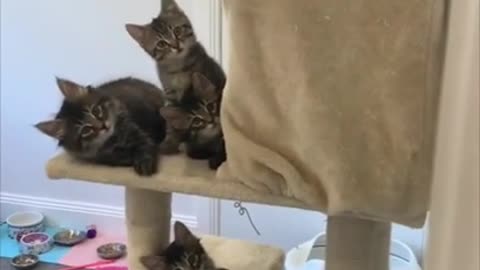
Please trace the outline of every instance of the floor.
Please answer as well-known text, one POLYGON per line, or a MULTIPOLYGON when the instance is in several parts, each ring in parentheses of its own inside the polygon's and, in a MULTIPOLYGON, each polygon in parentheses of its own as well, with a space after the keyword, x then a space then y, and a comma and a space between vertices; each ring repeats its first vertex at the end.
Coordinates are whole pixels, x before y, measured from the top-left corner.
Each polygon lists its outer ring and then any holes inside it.
MULTIPOLYGON (((58 270, 66 267, 60 265, 46 264, 40 263, 36 268, 35 266, 34 270, 58 270)), ((0 258, 0 269, 3 270, 17 270, 12 266, 10 264, 10 259, 0 258)))

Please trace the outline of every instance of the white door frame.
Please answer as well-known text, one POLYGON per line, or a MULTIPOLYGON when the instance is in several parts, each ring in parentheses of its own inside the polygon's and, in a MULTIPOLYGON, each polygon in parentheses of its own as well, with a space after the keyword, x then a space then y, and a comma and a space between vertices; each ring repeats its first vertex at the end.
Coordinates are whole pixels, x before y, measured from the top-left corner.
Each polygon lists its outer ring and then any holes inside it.
MULTIPOLYGON (((192 0, 193 20, 195 23, 195 27, 199 29, 208 29, 208 31, 198 32, 201 40, 210 55, 216 59, 219 63, 223 64, 222 49, 222 0, 192 0)), ((212 198, 199 198, 198 201, 197 208, 198 230, 213 235, 220 235, 220 200, 212 198)))
POLYGON ((461 1, 450 1, 448 36, 440 109, 434 177, 430 218, 425 262, 426 270, 448 270, 452 269, 473 270, 479 269, 479 256, 480 252, 479 241, 480 220, 479 211, 479 163, 479 120, 479 4, 478 0, 463 0, 461 1))

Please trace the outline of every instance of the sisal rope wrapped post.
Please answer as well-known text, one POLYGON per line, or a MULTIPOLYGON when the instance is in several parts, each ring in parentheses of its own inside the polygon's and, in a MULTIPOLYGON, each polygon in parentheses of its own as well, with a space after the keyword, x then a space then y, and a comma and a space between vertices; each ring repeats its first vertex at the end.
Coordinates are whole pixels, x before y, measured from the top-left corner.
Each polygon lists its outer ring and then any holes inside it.
POLYGON ((339 217, 331 216, 328 219, 327 234, 327 243, 326 270, 389 270, 389 255, 391 224, 389 223, 379 222, 349 217, 339 217))
POLYGON ((171 193, 166 193, 149 190, 133 188, 127 187, 125 196, 126 204, 126 213, 128 236, 128 263, 129 269, 140 270, 146 270, 141 263, 139 258, 142 256, 159 253, 167 246, 169 242, 171 215, 171 193))

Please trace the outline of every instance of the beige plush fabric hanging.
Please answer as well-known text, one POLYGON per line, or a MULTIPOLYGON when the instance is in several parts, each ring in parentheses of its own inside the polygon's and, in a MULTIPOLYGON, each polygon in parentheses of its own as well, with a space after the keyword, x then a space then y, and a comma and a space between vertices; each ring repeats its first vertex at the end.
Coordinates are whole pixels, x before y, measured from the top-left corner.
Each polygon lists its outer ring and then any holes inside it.
POLYGON ((226 28, 228 55, 228 80, 222 107, 222 122, 226 140, 228 160, 219 173, 220 178, 235 179, 254 190, 273 195, 293 198, 312 208, 321 209, 331 214, 348 214, 416 226, 422 226, 428 205, 432 166, 433 144, 443 50, 444 0, 385 0, 363 1, 311 0, 225 0, 224 5, 228 23, 226 28))

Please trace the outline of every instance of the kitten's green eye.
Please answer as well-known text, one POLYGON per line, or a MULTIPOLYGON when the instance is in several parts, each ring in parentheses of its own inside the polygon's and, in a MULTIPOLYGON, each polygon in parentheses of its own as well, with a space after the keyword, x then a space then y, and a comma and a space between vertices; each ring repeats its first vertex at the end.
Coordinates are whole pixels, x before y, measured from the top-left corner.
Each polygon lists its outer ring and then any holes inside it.
POLYGON ((193 119, 192 123, 192 127, 197 128, 202 127, 204 124, 204 120, 197 117, 193 119))
POLYGON ((93 127, 89 126, 83 126, 80 132, 81 136, 85 138, 86 137, 88 137, 94 134, 94 130, 93 127))
POLYGON ((210 112, 216 113, 216 108, 217 108, 216 104, 212 102, 213 103, 208 103, 206 106, 207 110, 210 112))
POLYGON ((174 30, 174 34, 177 36, 182 35, 184 31, 184 27, 182 26, 177 26, 179 27, 175 27, 174 30))
POLYGON ((98 119, 102 119, 104 115, 103 110, 104 109, 100 106, 94 106, 92 110, 92 114, 98 119))
POLYGON ((194 267, 196 267, 198 263, 198 256, 196 255, 191 255, 188 259, 189 264, 194 267))
POLYGON ((166 48, 168 45, 168 43, 162 40, 157 43, 157 47, 161 49, 166 48))

